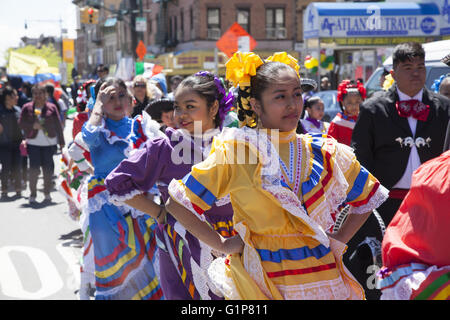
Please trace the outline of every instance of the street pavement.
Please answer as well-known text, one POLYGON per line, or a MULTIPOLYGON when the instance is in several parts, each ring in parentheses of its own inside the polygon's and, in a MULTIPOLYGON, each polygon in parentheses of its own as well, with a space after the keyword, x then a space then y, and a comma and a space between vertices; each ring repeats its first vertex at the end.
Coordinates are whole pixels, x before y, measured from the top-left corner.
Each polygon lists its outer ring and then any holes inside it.
MULTIPOLYGON (((78 222, 71 219, 68 215, 68 207, 66 199, 55 188, 51 193, 52 201, 45 204, 42 190, 43 182, 41 173, 38 183, 38 189, 37 204, 29 205, 28 200, 29 192, 28 188, 22 192, 22 198, 13 197, 14 193, 10 192, 8 201, 0 201, 0 300, 77 300, 80 280, 80 269, 79 260, 81 256, 82 237, 78 222)), ((72 120, 68 119, 64 130, 66 145, 71 141, 72 120)), ((60 163, 61 153, 54 155, 55 167, 55 175, 57 176, 60 170, 60 163)))

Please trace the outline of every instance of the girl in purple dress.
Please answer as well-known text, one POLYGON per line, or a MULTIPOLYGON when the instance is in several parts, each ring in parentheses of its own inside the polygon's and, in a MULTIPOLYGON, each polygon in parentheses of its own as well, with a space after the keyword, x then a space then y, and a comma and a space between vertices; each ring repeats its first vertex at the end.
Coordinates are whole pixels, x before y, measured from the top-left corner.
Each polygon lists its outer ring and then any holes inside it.
MULTIPOLYGON (((174 118, 178 129, 166 128, 166 138, 158 138, 146 142, 144 148, 122 162, 106 177, 105 184, 115 203, 125 203, 154 217, 159 223, 157 234, 160 257, 160 279, 165 299, 219 299, 212 291, 206 271, 214 257, 211 248, 194 237, 165 210, 164 204, 168 198, 168 184, 174 179, 181 179, 190 172, 192 166, 208 157, 213 137, 220 133, 222 124, 226 114, 232 106, 232 95, 227 93, 221 81, 209 72, 200 72, 185 79, 178 87, 175 95, 174 118), (156 182, 161 194, 161 205, 149 199, 145 194, 156 182)), ((219 233, 224 237, 230 237, 236 234, 232 224, 232 208, 228 199, 224 198, 215 202, 210 210, 204 213, 205 220, 219 233)))

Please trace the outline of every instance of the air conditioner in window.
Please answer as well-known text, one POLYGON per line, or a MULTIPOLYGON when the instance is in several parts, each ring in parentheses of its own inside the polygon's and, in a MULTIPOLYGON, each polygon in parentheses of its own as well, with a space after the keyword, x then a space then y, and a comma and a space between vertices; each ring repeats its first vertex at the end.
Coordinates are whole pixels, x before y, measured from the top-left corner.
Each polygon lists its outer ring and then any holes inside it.
POLYGON ((207 35, 208 39, 212 39, 216 40, 220 38, 221 34, 221 30, 218 28, 211 28, 207 29, 207 35))

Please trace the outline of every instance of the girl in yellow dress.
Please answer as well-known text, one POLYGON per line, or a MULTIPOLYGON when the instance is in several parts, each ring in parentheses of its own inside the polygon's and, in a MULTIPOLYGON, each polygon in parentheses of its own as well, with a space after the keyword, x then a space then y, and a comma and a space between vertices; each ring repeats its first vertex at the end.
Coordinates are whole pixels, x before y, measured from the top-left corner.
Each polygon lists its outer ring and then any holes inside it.
POLYGON ((285 53, 276 53, 265 61, 254 54, 237 52, 227 63, 227 79, 239 88, 238 105, 239 119, 244 127, 226 129, 215 138, 208 158, 193 167, 190 173, 181 180, 172 180, 169 186, 170 198, 166 205, 168 211, 195 236, 215 249, 228 255, 224 258, 217 258, 207 270, 216 294, 233 299, 364 299, 364 291, 343 265, 342 258, 347 243, 365 221, 373 209, 379 206, 387 197, 388 192, 356 159, 351 149, 322 134, 310 135, 297 135, 295 131, 303 106, 297 60, 285 53), (234 212, 233 220, 238 236, 225 239, 206 225, 204 216, 214 200, 229 195, 234 212), (331 234, 326 233, 334 223, 331 214, 343 202, 350 204, 353 210, 337 233, 331 234))

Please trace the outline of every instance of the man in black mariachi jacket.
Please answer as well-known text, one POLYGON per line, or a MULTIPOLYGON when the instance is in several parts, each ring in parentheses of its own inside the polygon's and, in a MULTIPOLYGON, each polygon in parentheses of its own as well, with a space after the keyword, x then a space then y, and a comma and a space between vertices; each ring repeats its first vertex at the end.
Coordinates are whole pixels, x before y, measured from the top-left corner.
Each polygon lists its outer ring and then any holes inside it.
POLYGON ((425 59, 425 52, 419 43, 409 42, 398 45, 394 50, 392 75, 396 83, 388 91, 367 100, 361 106, 359 116, 352 135, 352 144, 357 158, 363 166, 377 178, 383 186, 390 190, 389 197, 377 210, 384 222, 380 223, 373 214, 348 244, 349 248, 344 258, 347 266, 364 288, 368 299, 379 299, 380 291, 374 288, 377 268, 370 266, 375 264, 370 258, 378 253, 382 240, 383 232, 382 223, 387 226, 397 211, 410 186, 412 173, 423 163, 441 154, 443 149, 446 128, 450 118, 450 99, 432 92, 424 87, 426 78, 425 59), (361 243, 367 243, 366 249, 362 249, 361 243))

